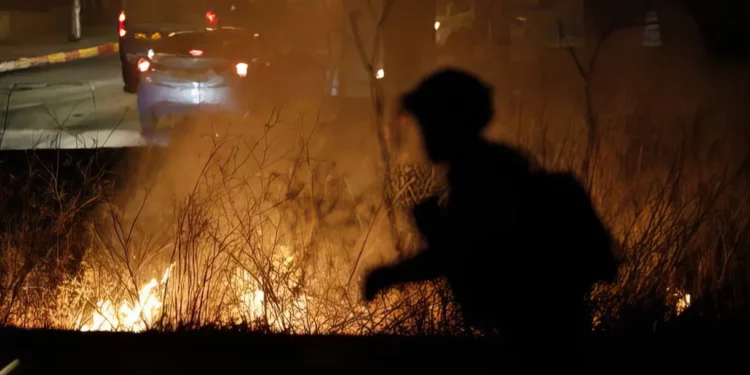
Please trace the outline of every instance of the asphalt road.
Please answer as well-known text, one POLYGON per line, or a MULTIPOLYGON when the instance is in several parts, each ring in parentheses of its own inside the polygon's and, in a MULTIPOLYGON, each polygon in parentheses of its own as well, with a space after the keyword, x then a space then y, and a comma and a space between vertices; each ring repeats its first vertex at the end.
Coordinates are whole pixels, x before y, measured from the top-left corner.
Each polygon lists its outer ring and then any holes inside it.
MULTIPOLYGON (((57 149, 132 147, 145 145, 155 142, 162 144, 164 140, 154 139, 146 140, 141 136, 136 103, 136 95, 124 92, 118 55, 108 55, 0 74, 0 130, 4 130, 0 139, 0 150, 57 149)), ((358 144, 355 148, 361 151, 361 142, 368 143, 374 139, 373 129, 359 121, 355 125, 348 119, 335 126, 323 126, 323 122, 331 124, 336 112, 322 107, 321 98, 308 98, 303 100, 296 99, 286 103, 272 103, 276 110, 282 110, 280 121, 287 124, 303 123, 316 128, 319 135, 325 133, 326 143, 334 142, 336 151, 345 145, 358 144), (322 122, 314 126, 313 122, 322 122)), ((270 117, 275 117, 270 107, 256 113, 259 122, 267 122, 270 117)))
POLYGON ((146 141, 141 137, 136 105, 136 96, 123 92, 119 60, 116 54, 0 74, 0 122, 4 131, 0 143, 0 149, 63 149, 142 146, 146 141))
MULTIPOLYGON (((137 116, 136 95, 123 92, 120 63, 116 54, 0 74, 0 131, 0 150, 61 149, 128 148, 152 145, 165 146, 173 140, 163 137, 146 139, 141 134, 141 126, 137 116)), ((357 189, 358 182, 367 187, 372 177, 372 165, 380 160, 375 127, 370 123, 369 102, 365 101, 363 106, 347 106, 347 113, 354 111, 359 115, 342 115, 338 110, 325 106, 319 98, 306 98, 273 103, 273 109, 264 107, 251 112, 240 132, 251 140, 264 136, 274 140, 273 145, 274 151, 282 155, 298 145, 301 139, 305 137, 310 155, 320 160, 335 161, 338 169, 344 173, 363 177, 349 179, 350 188, 357 189), (264 125, 275 123, 271 131, 264 125)))

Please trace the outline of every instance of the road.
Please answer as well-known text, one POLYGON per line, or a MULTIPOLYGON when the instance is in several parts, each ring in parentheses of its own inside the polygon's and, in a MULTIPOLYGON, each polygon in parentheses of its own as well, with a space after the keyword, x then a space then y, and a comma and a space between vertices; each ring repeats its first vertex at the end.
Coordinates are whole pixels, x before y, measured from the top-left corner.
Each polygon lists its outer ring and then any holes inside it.
POLYGON ((0 150, 19 149, 128 147, 145 145, 146 141, 141 137, 135 95, 123 92, 119 59, 115 54, 2 74, 0 80, 0 118, 4 131, 0 141, 0 150))
MULTIPOLYGON (((137 147, 152 144, 163 146, 169 143, 169 139, 146 139, 141 134, 136 105, 136 95, 123 92, 119 56, 110 55, 0 74, 0 122, 5 130, 0 137, 0 150, 112 148, 137 147)), ((273 118, 279 124, 267 136, 276 140, 274 146, 281 153, 299 143, 301 134, 316 135, 308 140, 309 151, 322 160, 336 161, 338 168, 351 173, 372 176, 370 164, 379 160, 375 129, 369 122, 346 119, 332 120, 338 116, 325 109, 319 101, 312 99, 294 103, 284 103, 278 107, 282 111, 274 115, 272 111, 260 111, 251 115, 260 135, 264 132, 264 124, 273 118)), ((248 127, 241 132, 253 132, 248 127)))

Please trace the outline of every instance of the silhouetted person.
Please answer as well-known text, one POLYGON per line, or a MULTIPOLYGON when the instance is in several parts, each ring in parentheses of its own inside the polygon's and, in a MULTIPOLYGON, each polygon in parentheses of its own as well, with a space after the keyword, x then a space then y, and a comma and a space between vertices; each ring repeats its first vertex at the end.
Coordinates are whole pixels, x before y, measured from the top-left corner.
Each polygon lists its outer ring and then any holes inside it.
MULTIPOLYGON (((446 165, 448 172, 449 196, 444 207, 439 206, 437 197, 430 199, 413 208, 414 219, 428 246, 415 257, 373 271, 365 281, 365 299, 372 300, 378 292, 400 283, 445 277, 450 284, 466 325, 489 334, 498 333, 509 339, 515 348, 526 354, 542 349, 541 355, 566 353, 575 344, 572 340, 591 331, 591 318, 583 297, 597 280, 612 281, 618 265, 611 253, 611 238, 595 213, 588 195, 572 175, 547 173, 537 170, 532 160, 520 151, 505 145, 489 143, 480 134, 493 118, 492 88, 470 74, 459 70, 447 69, 435 73, 402 98, 403 109, 415 117, 420 125, 427 154, 433 162, 446 165)), ((549 362, 537 357, 536 364, 549 362)))

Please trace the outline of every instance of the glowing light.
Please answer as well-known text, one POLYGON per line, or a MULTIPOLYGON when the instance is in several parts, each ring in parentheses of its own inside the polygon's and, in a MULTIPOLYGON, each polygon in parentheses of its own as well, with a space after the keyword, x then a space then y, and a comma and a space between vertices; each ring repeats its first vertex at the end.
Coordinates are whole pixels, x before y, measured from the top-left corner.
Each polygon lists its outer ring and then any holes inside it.
POLYGON ((118 17, 118 29, 119 35, 122 39, 127 33, 127 32, 125 28, 125 24, 124 24, 126 20, 125 12, 121 11, 118 17))
POLYGON ((438 21, 437 20, 434 24, 434 28, 436 31, 439 30, 439 29, 441 25, 442 24, 438 21))
POLYGON ((379 79, 383 79, 385 77, 385 73, 384 69, 380 68, 382 69, 378 69, 376 73, 375 78, 379 80, 379 79))
POLYGON ((153 58, 155 54, 154 50, 153 49, 149 49, 147 52, 147 56, 149 59, 153 59, 153 58))
POLYGON ((192 101, 193 104, 200 104, 200 93, 199 86, 198 82, 192 82, 193 87, 194 88, 190 89, 190 94, 192 101))
POLYGON ((521 22, 526 22, 527 20, 528 19, 524 16, 517 16, 516 19, 517 20, 521 22))
POLYGON ((194 50, 190 50, 189 53, 191 55, 197 57, 203 56, 204 52, 205 51, 195 49, 194 50))
POLYGON ((138 71, 144 72, 148 71, 150 67, 150 63, 151 64, 149 60, 142 58, 138 61, 137 67, 138 66, 138 71))
POLYGON ((236 64, 236 71, 239 77, 244 77, 247 75, 248 71, 248 64, 243 62, 236 64))
POLYGON ((214 12, 209 10, 209 11, 206 12, 206 19, 209 23, 214 24, 217 22, 218 18, 218 16, 214 12))

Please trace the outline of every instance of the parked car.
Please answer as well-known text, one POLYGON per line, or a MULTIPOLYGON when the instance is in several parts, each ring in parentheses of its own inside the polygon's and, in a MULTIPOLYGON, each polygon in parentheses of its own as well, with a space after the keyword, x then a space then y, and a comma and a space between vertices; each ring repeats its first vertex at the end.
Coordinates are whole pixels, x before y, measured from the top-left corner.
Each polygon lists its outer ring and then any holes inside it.
POLYGON ((224 27, 192 31, 174 32, 166 36, 140 59, 136 66, 140 75, 137 103, 142 129, 146 136, 160 129, 160 120, 169 116, 182 116, 194 113, 243 114, 248 110, 254 96, 263 92, 265 87, 273 84, 271 58, 269 51, 263 44, 258 33, 239 28, 224 27))

